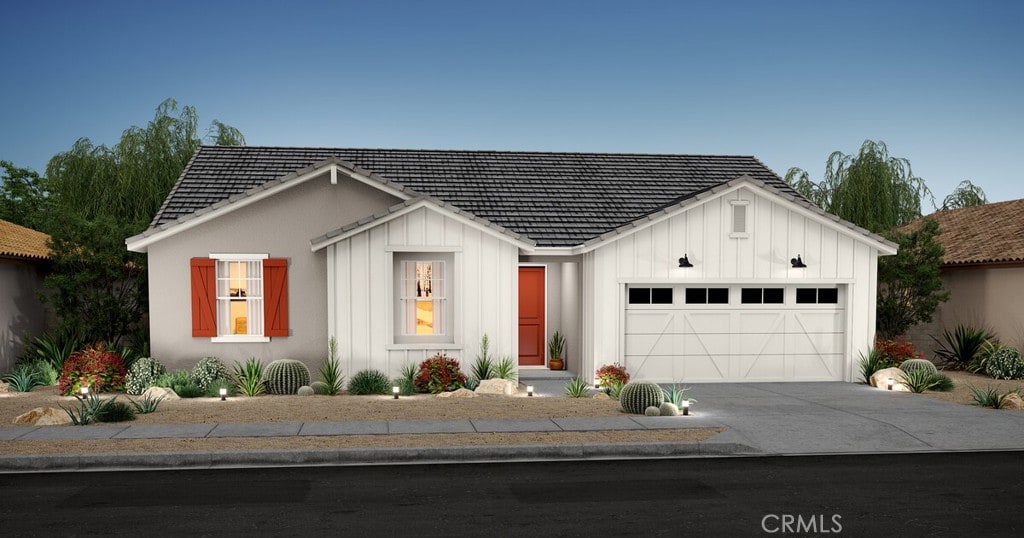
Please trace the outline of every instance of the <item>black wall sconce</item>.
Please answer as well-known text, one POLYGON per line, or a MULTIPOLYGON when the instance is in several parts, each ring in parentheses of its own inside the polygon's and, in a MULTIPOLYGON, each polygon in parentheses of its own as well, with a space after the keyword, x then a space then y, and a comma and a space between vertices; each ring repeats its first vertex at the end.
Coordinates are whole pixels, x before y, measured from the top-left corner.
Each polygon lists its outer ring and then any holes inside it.
POLYGON ((791 264, 793 268, 807 268, 806 264, 802 261, 801 257, 798 253, 798 255, 796 258, 792 258, 791 260, 791 264))
POLYGON ((678 263, 679 263, 678 267, 681 268, 689 268, 693 267, 693 264, 688 260, 688 256, 684 253, 683 257, 679 258, 678 263))

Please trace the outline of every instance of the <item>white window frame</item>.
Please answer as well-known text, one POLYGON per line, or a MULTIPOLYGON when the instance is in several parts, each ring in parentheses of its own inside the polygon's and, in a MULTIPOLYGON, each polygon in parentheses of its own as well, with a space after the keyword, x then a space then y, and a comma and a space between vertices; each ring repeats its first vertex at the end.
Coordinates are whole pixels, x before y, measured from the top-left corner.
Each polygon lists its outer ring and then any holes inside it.
POLYGON ((734 200, 729 202, 730 206, 729 225, 729 238, 749 238, 750 220, 750 212, 749 210, 750 202, 746 200, 734 200), (735 227, 737 211, 742 208, 743 213, 744 227, 743 231, 736 231, 735 227))
POLYGON ((392 306, 393 312, 392 321, 393 344, 401 346, 414 345, 429 345, 433 347, 444 347, 455 344, 456 321, 455 310, 455 256, 453 252, 394 252, 392 275, 394 280, 392 306), (406 317, 411 315, 407 303, 415 303, 416 297, 409 294, 409 287, 404 269, 407 263, 421 263, 423 262, 440 263, 443 270, 441 275, 433 275, 432 281, 439 281, 432 285, 435 293, 431 300, 436 304, 440 303, 440 311, 436 305, 434 313, 440 312, 442 317, 439 323, 443 329, 443 333, 428 335, 411 334, 407 331, 410 320, 406 317))
POLYGON ((218 336, 210 338, 212 343, 260 343, 269 342, 270 338, 263 335, 264 323, 263 317, 265 294, 265 277, 262 267, 262 262, 269 258, 269 254, 223 253, 211 253, 208 258, 215 260, 216 320, 218 336), (239 263, 260 262, 259 285, 259 297, 247 298, 247 303, 249 310, 257 310, 256 315, 249 317, 258 319, 260 325, 258 333, 245 335, 231 334, 229 324, 225 322, 226 316, 222 308, 228 308, 231 301, 230 296, 221 295, 221 280, 229 277, 222 276, 222 263, 239 263), (258 303, 254 307, 252 303, 258 303))

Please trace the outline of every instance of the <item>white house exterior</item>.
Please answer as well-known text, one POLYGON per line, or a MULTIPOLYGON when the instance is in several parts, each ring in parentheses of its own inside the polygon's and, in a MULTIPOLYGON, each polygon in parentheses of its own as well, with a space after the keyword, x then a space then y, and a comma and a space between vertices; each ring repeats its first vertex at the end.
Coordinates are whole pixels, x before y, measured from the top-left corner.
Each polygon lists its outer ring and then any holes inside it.
POLYGON ((149 254, 152 353, 165 364, 186 368, 205 355, 227 360, 297 358, 316 369, 323 360, 328 338, 336 337, 346 373, 374 367, 396 376, 401 367, 441 352, 461 359, 467 371, 486 333, 496 356, 518 357, 519 368, 546 368, 546 341, 557 330, 567 336, 567 368, 589 379, 601 365, 622 362, 634 377, 666 382, 856 380, 856 359, 873 343, 877 257, 895 253, 895 245, 813 207, 756 159, 741 157, 278 148, 200 148, 148 231, 127 241, 129 249, 149 254))

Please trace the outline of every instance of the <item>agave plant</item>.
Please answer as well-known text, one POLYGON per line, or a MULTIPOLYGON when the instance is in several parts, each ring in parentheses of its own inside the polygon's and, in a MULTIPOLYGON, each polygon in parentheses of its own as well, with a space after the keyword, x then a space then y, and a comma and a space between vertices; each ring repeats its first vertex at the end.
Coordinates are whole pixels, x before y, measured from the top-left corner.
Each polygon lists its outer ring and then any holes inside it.
POLYGON ((342 392, 344 385, 345 377, 342 373, 340 362, 337 356, 337 343, 335 337, 330 337, 328 345, 328 356, 324 363, 319 370, 320 380, 326 385, 325 394, 330 395, 336 395, 342 392))
POLYGON ((977 328, 966 325, 958 325, 952 332, 944 329, 941 340, 931 337, 940 347, 935 352, 937 356, 955 368, 978 372, 984 367, 983 360, 986 346, 995 340, 994 334, 983 328, 977 328))
POLYGON ((589 396, 590 386, 580 377, 578 376, 565 385, 565 390, 567 396, 574 398, 583 398, 589 396))
POLYGON ((33 388, 43 385, 43 381, 37 371, 30 364, 22 364, 9 373, 3 376, 2 380, 8 384, 11 390, 18 392, 30 392, 33 388))
POLYGON ((241 393, 251 397, 263 394, 264 390, 264 366, 257 358, 251 357, 243 364, 235 364, 233 375, 236 386, 241 393))
POLYGON ((684 401, 692 404, 697 402, 696 400, 688 397, 689 387, 681 386, 674 384, 669 388, 662 388, 666 402, 671 403, 678 407, 682 407, 684 401))

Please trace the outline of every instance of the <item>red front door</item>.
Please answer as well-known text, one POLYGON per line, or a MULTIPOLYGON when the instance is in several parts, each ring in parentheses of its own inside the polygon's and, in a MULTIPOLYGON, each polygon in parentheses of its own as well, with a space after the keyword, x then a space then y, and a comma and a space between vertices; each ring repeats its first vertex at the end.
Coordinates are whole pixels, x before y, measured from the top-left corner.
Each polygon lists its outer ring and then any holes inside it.
POLYGON ((519 366, 545 366, 545 269, 541 267, 519 267, 519 366))

